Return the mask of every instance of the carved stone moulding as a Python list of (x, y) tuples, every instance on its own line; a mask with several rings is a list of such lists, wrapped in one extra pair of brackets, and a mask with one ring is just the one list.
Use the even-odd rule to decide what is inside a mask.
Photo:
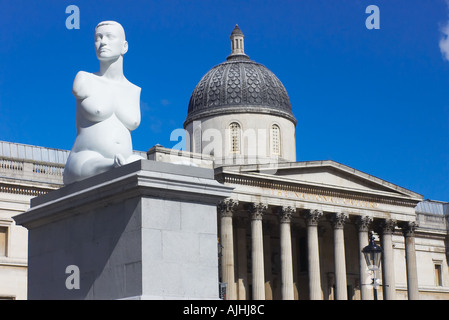
[(239, 203), (237, 200), (231, 199), (226, 199), (224, 200), (219, 202), (217, 206), (217, 209), (221, 216), (224, 217), (226, 216), (231, 217), (237, 208)]
[(263, 203), (248, 203), (246, 207), (252, 220), (262, 220), (263, 215), (265, 214), (268, 208), (269, 207), (265, 204)]
[(319, 221), (323, 215), (323, 211), (314, 209), (316, 210), (308, 210), (305, 214), (305, 218), (308, 226), (317, 226)]

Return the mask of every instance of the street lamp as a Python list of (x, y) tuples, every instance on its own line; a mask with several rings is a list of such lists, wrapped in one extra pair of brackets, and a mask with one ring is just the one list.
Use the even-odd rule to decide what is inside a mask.
[(217, 243), (218, 259), (219, 279), (219, 298), (223, 300), (226, 300), (226, 293), (227, 283), (222, 282), (222, 270), (221, 266), (222, 266), (223, 247), (220, 242), (220, 238), (217, 238)]
[(377, 272), (380, 268), (381, 257), (382, 253), (382, 248), (376, 244), (375, 245), (373, 232), (370, 232), (369, 237), (369, 242), (368, 246), (364, 247), (362, 250), (367, 265), (369, 270), (373, 272), (373, 283), (372, 283), (374, 291), (374, 299), (377, 300), (377, 287), (378, 285)]

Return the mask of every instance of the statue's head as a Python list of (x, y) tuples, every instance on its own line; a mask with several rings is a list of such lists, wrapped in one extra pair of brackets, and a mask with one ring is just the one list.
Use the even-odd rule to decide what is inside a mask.
[(123, 27), (118, 22), (112, 21), (103, 21), (98, 24), (95, 29), (95, 46), (97, 57), (100, 61), (105, 60), (105, 61), (118, 59), (118, 58), (126, 53), (128, 49), (128, 44), (125, 38), (125, 33)]

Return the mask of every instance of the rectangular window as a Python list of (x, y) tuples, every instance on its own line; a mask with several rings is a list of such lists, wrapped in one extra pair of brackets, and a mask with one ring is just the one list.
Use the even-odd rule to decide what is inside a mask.
[(278, 155), (278, 157), (281, 153), (280, 142), (280, 129), (277, 125), (273, 125), (271, 129), (271, 133), (272, 149), (272, 154), (274, 155)]
[(8, 227), (1, 226), (0, 229), (0, 256), (6, 256), (7, 254), (7, 247), (8, 231)]
[(434, 271), (435, 273), (435, 285), (438, 286), (442, 286), (442, 271), (441, 264), (436, 264), (434, 265), (435, 269)]
[(240, 153), (240, 138), (241, 140), (240, 133), (240, 125), (237, 123), (231, 123), (230, 126), (230, 133), (231, 153)]

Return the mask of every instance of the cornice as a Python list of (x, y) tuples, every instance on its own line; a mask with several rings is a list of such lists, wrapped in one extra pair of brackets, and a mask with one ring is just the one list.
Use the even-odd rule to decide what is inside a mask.
[[(391, 190), (390, 192), (376, 191), (378, 193), (387, 196), (391, 195), (391, 192), (396, 192), (399, 193), (395, 196), (410, 199), (415, 199), (418, 203), (424, 199), (422, 195), (394, 184), (382, 179), (337, 162), (332, 160), (320, 160), (318, 161), (279, 162), (274, 164), (271, 164), (234, 165), (221, 167), (217, 172), (230, 173), (234, 172), (245, 173), (250, 173), (253, 175), (265, 176), (269, 178), (274, 178), (276, 177), (269, 173), (275, 170), (278, 172), (289, 170), (294, 170), (318, 168), (330, 168), (347, 174), (368, 182)], [(289, 180), (289, 177), (282, 177), (283, 180)], [(320, 185), (322, 184), (306, 182), (309, 184)], [(340, 188), (342, 187), (336, 185), (332, 187)], [(351, 191), (357, 192), (361, 190), (353, 190)], [(329, 187), (333, 185), (326, 185), (323, 185)], [(345, 189), (352, 190), (350, 188)]]
[(373, 202), (398, 206), (415, 207), (420, 200), (399, 195), (374, 192), (370, 192), (345, 188), (338, 188), (335, 186), (305, 182), (272, 175), (265, 175), (246, 173), (242, 173), (231, 171), (222, 171), (216, 174), (216, 179), (220, 182), (225, 184), (250, 186), (281, 191), (287, 191), (295, 193), (304, 193), (328, 197), (346, 198), (361, 201)]
[(0, 192), (3, 193), (15, 194), (34, 197), (40, 196), (45, 194), (51, 191), (57, 189), (55, 188), (44, 188), (33, 186), (29, 186), (18, 184), (14, 184), (0, 183)]
[[(215, 204), (231, 195), (232, 188), (218, 183), (214, 180), (210, 170), (194, 167), (182, 168), (176, 165), (146, 160), (140, 160), (122, 167), (116, 168), (84, 180), (64, 187), (31, 200), (31, 208), (27, 213), (13, 217), (18, 224), (29, 225), (39, 224), (43, 221), (53, 221), (68, 215), (79, 213), (85, 208), (91, 209), (102, 206), (106, 203), (117, 203), (135, 197), (153, 197), (161, 199), (168, 198), (176, 200), (183, 200), (196, 201), (206, 204)], [(182, 170), (182, 175), (176, 172)]]

